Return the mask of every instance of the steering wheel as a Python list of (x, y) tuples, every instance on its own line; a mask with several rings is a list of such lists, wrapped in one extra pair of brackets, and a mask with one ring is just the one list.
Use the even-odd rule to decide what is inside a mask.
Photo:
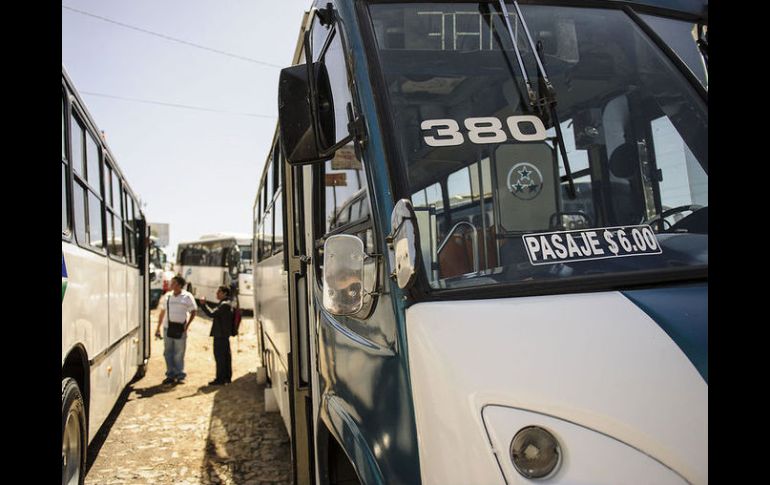
[[(668, 209), (657, 215), (647, 220), (643, 221), (643, 224), (649, 224), (658, 232), (663, 232), (667, 230), (666, 225), (668, 225), (668, 229), (672, 228), (672, 224), (665, 220), (668, 217), (675, 214), (687, 211), (695, 211), (703, 208), (703, 206), (695, 204), (688, 204)], [(660, 224), (659, 228), (654, 227), (655, 224)]]

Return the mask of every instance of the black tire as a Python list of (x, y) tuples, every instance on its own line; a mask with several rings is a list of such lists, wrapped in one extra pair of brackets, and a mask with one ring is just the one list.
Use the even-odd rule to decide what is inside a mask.
[(131, 383), (133, 383), (141, 379), (145, 376), (147, 371), (148, 363), (144, 363), (139, 365), (135, 374), (132, 380), (131, 379)]
[[(64, 378), (62, 382), (62, 485), (83, 485), (85, 480), (87, 447), (87, 428), (84, 402), (78, 386), (75, 380), (71, 378)], [(74, 457), (76, 463), (71, 463)]]

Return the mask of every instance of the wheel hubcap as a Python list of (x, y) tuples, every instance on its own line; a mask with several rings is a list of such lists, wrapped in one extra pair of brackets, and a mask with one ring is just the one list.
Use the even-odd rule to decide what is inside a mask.
[(77, 414), (71, 411), (68, 415), (63, 438), (62, 449), (62, 481), (63, 485), (78, 485), (80, 480), (80, 466), (82, 454), (81, 443), (81, 430)]

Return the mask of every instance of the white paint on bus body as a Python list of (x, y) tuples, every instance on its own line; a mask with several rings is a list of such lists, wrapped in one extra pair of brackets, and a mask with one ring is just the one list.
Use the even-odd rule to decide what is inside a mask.
[(284, 385), (288, 378), (288, 357), (290, 350), (289, 317), (289, 304), (287, 275), (283, 268), (283, 254), (279, 253), (263, 260), (254, 265), (254, 279), (255, 287), (254, 292), (256, 299), (255, 321), (259, 322), (265, 334), (264, 349), (268, 355), (264, 364), (268, 369), (268, 374), (271, 378), (271, 387), (269, 391), (273, 393), (285, 425), (290, 431), (290, 405), (288, 391), (288, 386)]
[[(88, 360), (93, 360), (131, 331), (138, 329), (140, 323), (141, 281), (138, 268), (128, 266), (70, 243), (62, 241), (62, 253), (66, 262), (68, 277), (67, 288), (62, 301), (62, 365), (72, 349), (79, 345), (86, 349)], [(142, 363), (142, 353), (135, 338), (141, 337), (137, 334), (124, 340), (103, 359), (89, 368), (90, 389), (88, 441), (92, 439), (108, 415), (126, 384), (133, 378), (138, 364)]]
[[(684, 353), (652, 319), (619, 292), (600, 293), (415, 304), (407, 310), (408, 351), (422, 475), (424, 484), (505, 483), (489, 441), (497, 436), (496, 450), (501, 461), (510, 460), (508, 453), (513, 427), (493, 429), (488, 437), (481, 409), (491, 405), (539, 414), (541, 422), (559, 438), (569, 462), (547, 483), (640, 483), (646, 475), (662, 477), (658, 483), (707, 483), (708, 433), (708, 386)], [(489, 422), (524, 423), (518, 411), (507, 410), (503, 417)], [(629, 477), (626, 470), (634, 470), (641, 475)]]

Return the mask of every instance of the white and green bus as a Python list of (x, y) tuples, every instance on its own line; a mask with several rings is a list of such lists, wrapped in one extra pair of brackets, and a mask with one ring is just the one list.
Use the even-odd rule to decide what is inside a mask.
[(146, 222), (135, 194), (128, 185), (123, 174), (67, 74), (62, 67), (62, 146), (62, 228), (62, 484), (84, 484), (87, 447), (109, 414), (126, 385), (136, 376), (144, 375), (150, 351), (147, 233)]

